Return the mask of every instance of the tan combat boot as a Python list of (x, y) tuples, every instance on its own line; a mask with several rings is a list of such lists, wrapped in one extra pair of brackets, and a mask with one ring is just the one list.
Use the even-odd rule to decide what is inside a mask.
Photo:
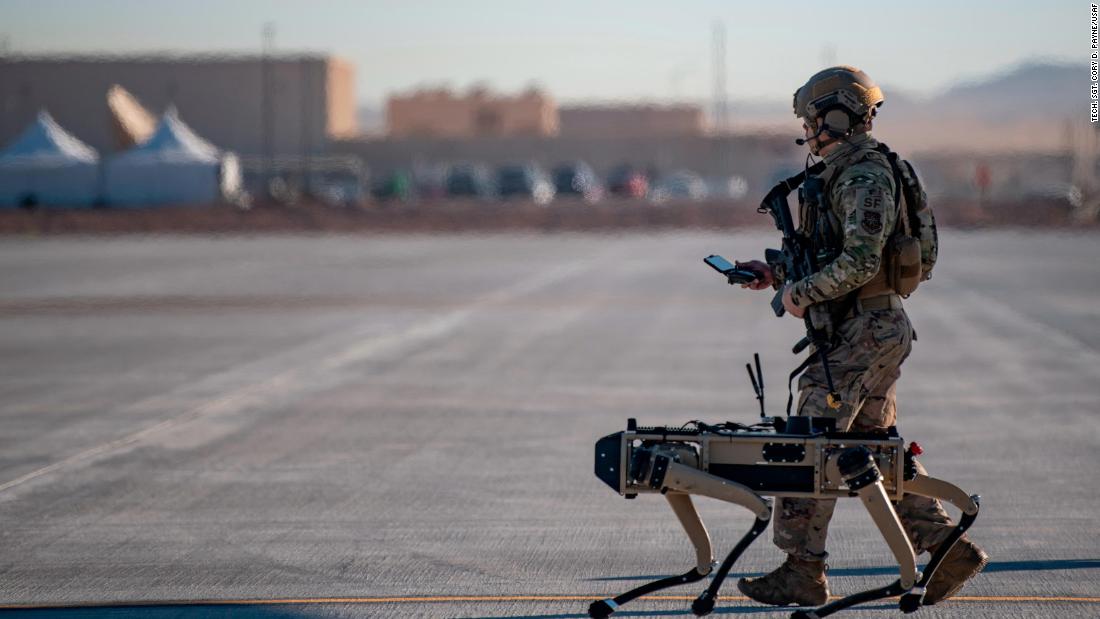
[(826, 568), (823, 560), (804, 560), (788, 556), (787, 560), (778, 568), (765, 576), (754, 578), (743, 578), (738, 581), (738, 589), (748, 597), (758, 602), (773, 605), (820, 606), (828, 600), (829, 592), (825, 574)]
[[(928, 584), (923, 603), (925, 605), (932, 605), (956, 594), (965, 582), (977, 574), (985, 567), (989, 560), (988, 555), (967, 538), (963, 537), (950, 549)], [(933, 547), (928, 550), (933, 553), (939, 548)]]

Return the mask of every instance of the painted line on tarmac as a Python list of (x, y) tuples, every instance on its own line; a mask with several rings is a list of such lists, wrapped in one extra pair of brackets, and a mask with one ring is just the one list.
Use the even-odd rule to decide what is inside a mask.
[[(379, 604), (435, 603), (473, 602), (477, 603), (494, 602), (535, 602), (590, 601), (612, 597), (595, 594), (583, 595), (468, 595), (360, 597), (201, 600), (164, 600), (103, 602), (60, 604), (0, 604), (0, 610), (62, 610), (66, 609), (174, 606), (188, 607), (201, 606), (273, 606), (284, 605)], [(1075, 603), (1100, 604), (1100, 597), (1076, 596), (956, 596), (951, 598), (950, 602), (990, 603)], [(653, 601), (693, 601), (699, 596), (667, 595), (647, 595), (638, 599)], [(743, 602), (751, 600), (744, 596), (719, 596), (718, 602)], [(830, 600), (840, 600), (842, 596), (830, 596)]]
[(941, 283), (946, 282), (950, 288), (950, 294), (959, 299), (967, 300), (988, 318), (998, 318), (1010, 323), (1016, 323), (1018, 330), (1027, 332), (1049, 344), (1054, 344), (1073, 354), (1086, 358), (1094, 363), (1080, 365), (1085, 369), (1095, 370), (1098, 366), (1095, 362), (1100, 361), (1100, 352), (1056, 323), (1043, 321), (997, 300), (994, 296), (974, 289), (952, 275), (941, 275)]
[[(115, 454), (152, 436), (178, 427), (199, 418), (228, 414), (269, 404), (278, 399), (292, 397), (319, 387), (324, 378), (345, 367), (458, 331), (487, 308), (504, 304), (605, 264), (617, 250), (612, 248), (588, 257), (551, 267), (485, 294), (445, 314), (419, 322), (393, 333), (369, 337), (357, 342), (353, 333), (340, 337), (336, 345), (342, 347), (333, 351), (313, 351), (311, 344), (301, 347), (311, 353), (290, 360), (290, 367), (258, 381), (254, 380), (221, 395), (161, 421), (123, 436), (86, 449), (0, 484), (0, 493), (55, 472), (87, 465), (104, 457)], [(218, 379), (233, 371), (222, 371), (213, 376)], [(158, 401), (164, 396), (154, 396), (147, 401)], [(237, 367), (246, 368), (251, 364), (245, 363)]]

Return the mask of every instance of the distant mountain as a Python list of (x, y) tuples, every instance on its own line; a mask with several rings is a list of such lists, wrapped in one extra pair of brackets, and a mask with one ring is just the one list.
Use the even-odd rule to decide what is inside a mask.
[[(886, 138), (892, 146), (912, 150), (1058, 152), (1065, 150), (1068, 127), (1088, 127), (1088, 67), (1080, 64), (1042, 61), (1029, 61), (989, 76), (962, 81), (937, 94), (921, 96), (884, 83), (886, 101), (876, 125), (875, 135)], [(797, 126), (790, 112), (790, 100), (733, 101), (731, 115), (737, 130), (795, 131)]]
[[(961, 81), (938, 93), (928, 94), (914, 93), (885, 82), (886, 101), (874, 133), (898, 149), (915, 150), (993, 152), (1037, 152), (1058, 153), (1066, 150), (1069, 131), (1088, 130), (1088, 66), (1083, 64), (1037, 60), (1030, 60), (988, 75)], [(729, 112), (733, 130), (743, 132), (769, 132), (794, 137), (800, 134), (797, 121), (792, 114), (790, 97), (773, 99), (731, 100)], [(378, 135), (384, 132), (384, 111), (381, 107), (361, 106), (357, 113), (361, 132)], [(708, 102), (699, 102), (708, 110)]]
[(1008, 122), (1017, 120), (1043, 118), (1060, 119), (1083, 115), (1087, 109), (1088, 93), (1088, 66), (1074, 64), (1031, 61), (1016, 66), (996, 75), (962, 82), (951, 87), (940, 94), (929, 98), (914, 98), (901, 93), (893, 97), (887, 89), (889, 110), (893, 113), (930, 115), (945, 115), (953, 117), (982, 118), (995, 122)]
[(1001, 109), (1006, 116), (1019, 115), (1071, 115), (1087, 108), (1088, 94), (1088, 67), (1084, 65), (1043, 63), (1036, 62), (1022, 65), (1004, 75), (982, 82), (958, 86), (945, 95), (955, 100), (954, 105), (969, 104)]

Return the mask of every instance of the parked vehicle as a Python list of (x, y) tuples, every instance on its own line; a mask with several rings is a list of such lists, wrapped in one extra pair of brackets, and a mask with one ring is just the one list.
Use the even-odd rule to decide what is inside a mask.
[(518, 198), (527, 199), (539, 204), (546, 204), (553, 200), (555, 193), (554, 186), (540, 167), (530, 164), (525, 165), (506, 165), (499, 168), (497, 175), (497, 188), (501, 199)]
[(658, 181), (650, 192), (650, 199), (655, 202), (663, 202), (671, 200), (680, 200), (699, 201), (705, 199), (709, 194), (706, 182), (696, 173), (685, 170), (680, 170), (664, 177)]
[(553, 169), (552, 177), (556, 191), (559, 196), (572, 196), (579, 197), (588, 202), (595, 202), (603, 198), (603, 189), (593, 169), (586, 163), (582, 161), (560, 164)]
[(397, 200), (405, 202), (413, 198), (413, 181), (412, 176), (407, 170), (397, 170), (384, 176), (372, 187), (372, 194), (374, 198), (380, 201)]
[(621, 165), (613, 170), (608, 177), (608, 192), (614, 196), (632, 198), (644, 198), (648, 192), (649, 186), (649, 179), (644, 172), (630, 165)]
[(710, 197), (715, 198), (733, 199), (735, 200), (744, 198), (748, 193), (749, 186), (747, 181), (744, 177), (735, 175), (725, 177), (708, 179), (708, 185)]
[(412, 193), (415, 200), (438, 200), (446, 197), (446, 183), (448, 175), (448, 167), (441, 164), (434, 164), (416, 163), (411, 168)]
[(470, 198), (486, 198), (494, 196), (496, 192), (489, 171), (485, 166), (477, 164), (458, 164), (451, 167), (448, 171), (445, 184), (445, 189), (447, 197)]

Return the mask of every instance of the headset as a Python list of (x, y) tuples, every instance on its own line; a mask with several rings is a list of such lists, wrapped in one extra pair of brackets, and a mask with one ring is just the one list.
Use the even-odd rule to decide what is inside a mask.
[(815, 134), (809, 138), (800, 138), (795, 140), (796, 144), (801, 146), (806, 144), (810, 141), (819, 137), (824, 133), (830, 136), (831, 140), (819, 145), (824, 146), (838, 140), (846, 139), (852, 135), (852, 118), (849, 113), (838, 106), (827, 111), (824, 116), (821, 126)]

